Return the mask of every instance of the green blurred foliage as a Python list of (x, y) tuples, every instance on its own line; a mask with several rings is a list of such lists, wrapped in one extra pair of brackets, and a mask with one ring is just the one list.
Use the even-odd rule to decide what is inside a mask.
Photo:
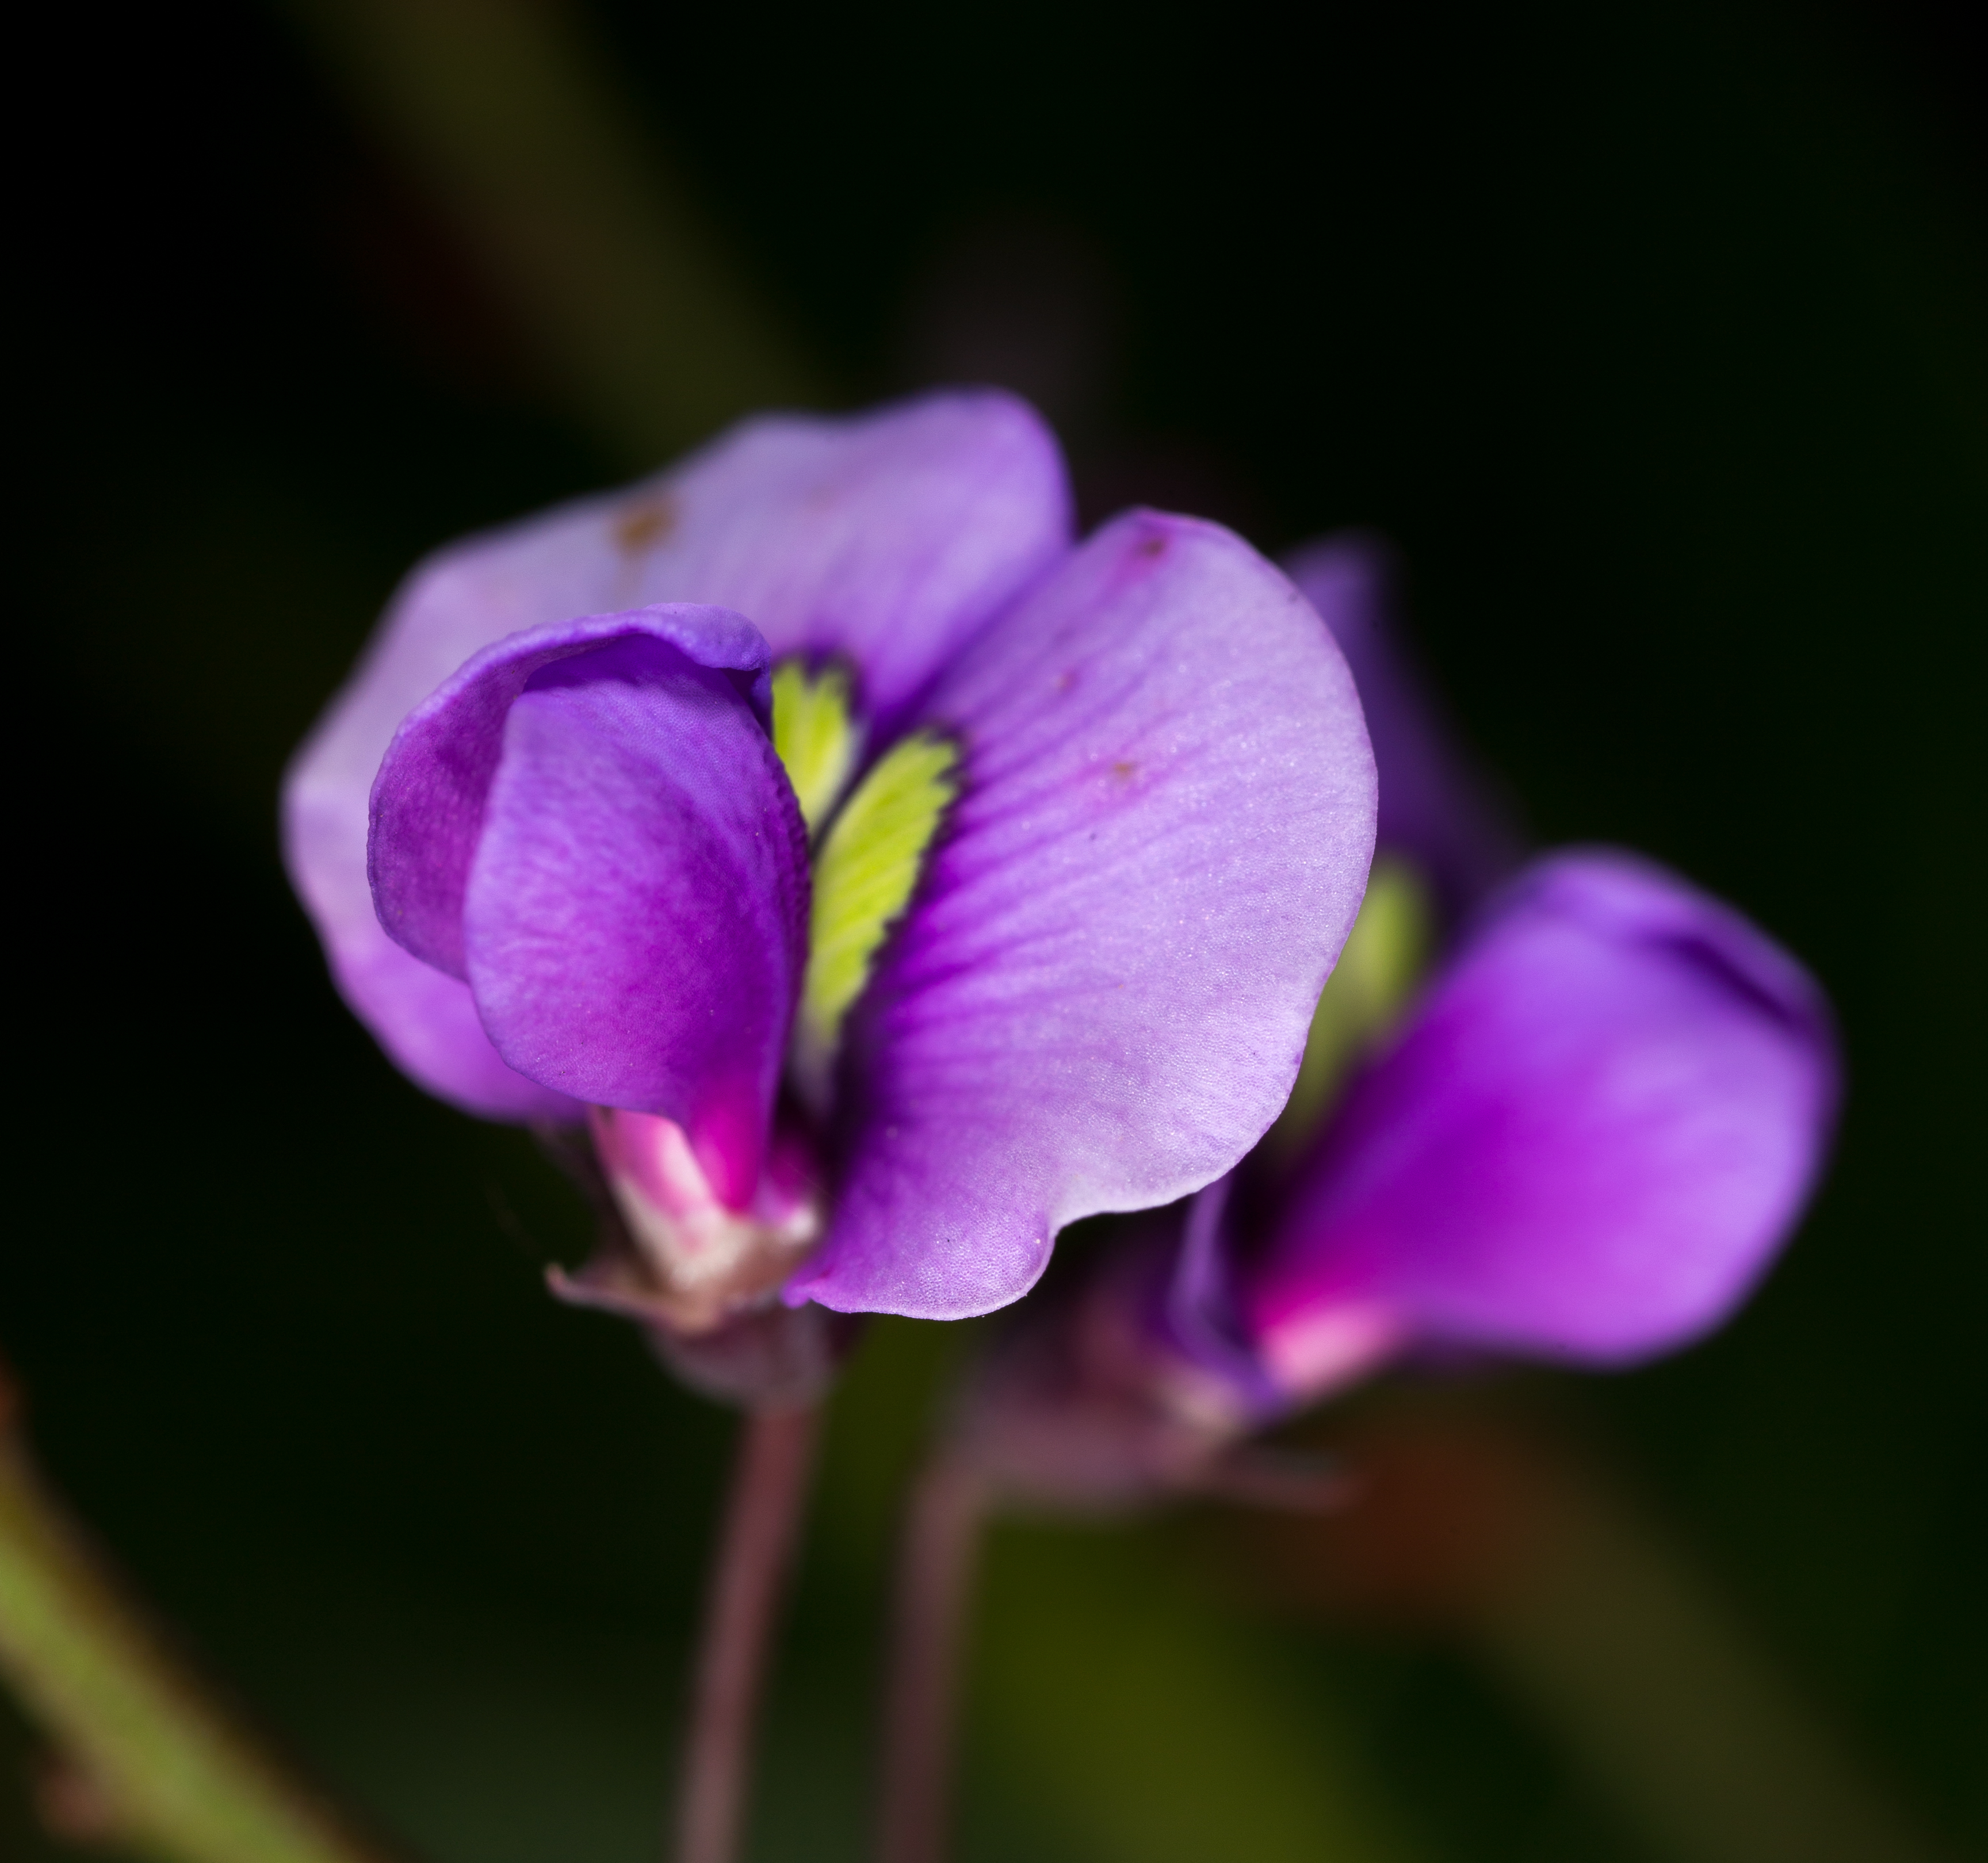
[[(1556, 1394), (1662, 1499), (1787, 1665), (1957, 1844), (1988, 1852), (1988, 1362), (1975, 1159), (1981, 1119), (1981, 618), (1988, 613), (1988, 315), (1981, 181), (1876, 15), (1748, 7), (1475, 9), (1111, 8), (657, 8), (603, 0), (591, 17), (664, 147), (756, 280), (860, 392), (899, 385), (906, 309), (958, 239), (1002, 214), (1076, 228), (1121, 284), (1123, 368), (1076, 451), (1087, 485), (1179, 468), (1267, 547), (1358, 522), (1401, 546), (1428, 661), (1541, 834), (1641, 845), (1733, 897), (1817, 965), (1843, 1013), (1854, 1082), (1838, 1171), (1798, 1246), (1739, 1325), (1675, 1364)], [(0, 1343), (22, 1369), (49, 1467), (146, 1591), (327, 1779), (435, 1859), (632, 1859), (652, 1851), (728, 1422), (667, 1384), (627, 1329), (547, 1302), (538, 1266), (585, 1247), (582, 1212), (524, 1138), (462, 1121), (398, 1080), (337, 1004), (273, 856), (280, 763), (420, 550), (621, 470), (567, 415), (437, 210), (360, 136), (327, 75), (275, 15), (220, 0), (164, 15), (130, 8), (40, 18), (33, 69), (52, 127), (26, 145), (15, 346), (20, 440), (12, 837), (25, 933), (10, 1019), (25, 1077), (0, 1266)], [(968, 1753), (966, 1856), (1161, 1862), (1188, 1855), (1587, 1863), (1642, 1855), (1614, 1807), (1459, 1655), (1430, 1642), (1288, 1626), (1202, 1582), (1164, 1527), (1004, 1530), (992, 1550)], [(756, 1855), (857, 1857), (893, 1493), (957, 1337), (878, 1326), (840, 1401), (769, 1733)], [(3, 1790), (8, 1855), (49, 1855)]]

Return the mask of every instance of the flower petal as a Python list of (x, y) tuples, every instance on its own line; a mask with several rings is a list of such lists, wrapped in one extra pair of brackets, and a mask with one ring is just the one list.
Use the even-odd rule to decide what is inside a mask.
[(1292, 579), (1325, 621), (1353, 671), (1372, 743), (1380, 783), (1378, 837), (1380, 847), (1412, 857), (1435, 888), (1449, 917), (1465, 911), (1519, 863), (1522, 844), (1500, 799), (1483, 773), (1475, 768), (1407, 658), (1391, 612), (1393, 568), (1386, 546), (1370, 538), (1345, 534), (1301, 547), (1284, 560)]
[[(1066, 477), (1054, 438), (1026, 404), (996, 391), (938, 393), (856, 418), (767, 417), (744, 423), (661, 482), (617, 500), (595, 521), (594, 548), (613, 553), (615, 573), (637, 579), (640, 600), (695, 600), (731, 607), (752, 617), (778, 659), (794, 654), (840, 657), (851, 664), (873, 739), (891, 732), (906, 705), (985, 622), (1069, 549), (1070, 517)], [(654, 512), (668, 529), (632, 551), (627, 539)]]
[(1329, 637), (1289, 583), (1231, 533), (1195, 521), (1137, 512), (1113, 523), (969, 647), (921, 712), (921, 723), (961, 746), (962, 787), (915, 901), (847, 1030), (843, 1072), (846, 1166), (828, 1239), (788, 1292), (836, 1307), (951, 1318), (1016, 1300), (1040, 1273), (1058, 1229), (1083, 1215), (1167, 1203), (1226, 1172), (1263, 1134), (1290, 1089), (1314, 1003), (1357, 910), (1373, 847), (1374, 770), (1350, 675)]
[(419, 958), (467, 978), (488, 1036), (505, 1063), (543, 1085), (586, 1101), (658, 1114), (681, 1125), (721, 1195), (742, 1203), (752, 1195), (806, 948), (806, 851), (796, 804), (769, 739), (766, 646), (749, 623), (725, 610), (674, 607), (583, 619), (515, 636), (480, 654), (410, 717), (390, 746), (373, 794), (372, 874), (380, 923)]
[(320, 877), (348, 864), (357, 867), (357, 884), (325, 885), (305, 894), (330, 952), (334, 979), (343, 998), (377, 1037), (395, 1066), (429, 1093), (476, 1116), (522, 1123), (574, 1124), (587, 1116), (584, 1106), (511, 1070), (489, 1043), (468, 986), (414, 957), (389, 939), (378, 923), (365, 881), (363, 844), (356, 862), (328, 861), (309, 871)]
[[(369, 798), (368, 871), (378, 919), (396, 942), (434, 967), (458, 978), (467, 977), (462, 921), (468, 872), (484, 829), (486, 804), (505, 746), (509, 712), (529, 684), (555, 688), (607, 681), (655, 688), (698, 668), (716, 676), (708, 681), (691, 676), (688, 690), (710, 691), (715, 713), (739, 712), (751, 722), (746, 734), (765, 742), (770, 720), (769, 658), (765, 642), (749, 621), (725, 610), (684, 604), (581, 617), (514, 634), (473, 657), (405, 718), (389, 746)], [(553, 669), (576, 656), (588, 663), (569, 678)]]
[(848, 658), (874, 726), (902, 708), (952, 651), (1068, 546), (1068, 492), (1054, 440), (1026, 405), (995, 391), (939, 394), (854, 418), (768, 417), (743, 423), (664, 475), (443, 549), (416, 570), (397, 597), (360, 666), (295, 759), (284, 786), (285, 855), (349, 1002), (404, 1067), (441, 1096), (493, 1117), (547, 1117), (565, 1104), (528, 1083), (511, 1083), (482, 1038), (466, 998), (413, 977), (374, 919), (365, 863), (368, 796), (384, 754), (402, 718), (475, 654), (508, 634), (583, 615), (666, 601), (720, 604), (751, 615), (779, 657), (802, 652)]
[(1359, 1083), (1291, 1200), (1265, 1258), (1250, 1269), (1244, 1307), (1266, 1359), (1290, 1381), (1306, 1380), (1310, 1336), (1354, 1314), (1429, 1338), (1602, 1363), (1629, 1361), (1682, 1343), (1716, 1325), (1744, 1296), (1795, 1220), (1814, 1180), (1834, 1114), (1838, 1067), (1827, 1003), (1800, 965), (1740, 916), (1660, 869), (1619, 854), (1585, 850), (1543, 860), (1520, 877), (1444, 975), (1396, 1047)]

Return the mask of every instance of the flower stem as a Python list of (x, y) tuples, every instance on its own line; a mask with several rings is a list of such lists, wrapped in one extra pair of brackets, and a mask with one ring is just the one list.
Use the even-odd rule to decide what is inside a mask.
[(284, 1772), (209, 1693), (120, 1591), (79, 1528), (37, 1474), (15, 1427), (3, 1373), (0, 1374), (0, 1670), (28, 1712), (59, 1749), (44, 1809), (83, 1807), (95, 1836), (174, 1863), (378, 1863), (382, 1854), (358, 1841), (305, 1788)]
[(735, 1863), (742, 1833), (752, 1739), (767, 1652), (800, 1527), (818, 1431), (819, 1407), (810, 1404), (748, 1411), (742, 1425), (730, 1494), (711, 1573), (687, 1743), (677, 1827), (677, 1863)]
[(879, 1863), (940, 1863), (946, 1848), (959, 1669), (964, 1629), (987, 1503), (985, 1486), (977, 1472), (958, 1458), (935, 1455), (918, 1479), (908, 1508), (900, 1568), (887, 1692), (877, 1855)]
[(755, 407), (817, 402), (829, 393), (774, 309), (762, 301), (681, 178), (654, 144), (581, 11), (547, 0), (289, 0), (289, 12), (315, 41), (367, 122), (449, 225), (567, 402), (597, 432), (643, 468)]

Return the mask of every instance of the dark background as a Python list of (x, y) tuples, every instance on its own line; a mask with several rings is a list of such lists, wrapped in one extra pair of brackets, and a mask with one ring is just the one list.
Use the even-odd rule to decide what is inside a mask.
[[(1837, 1166), (1810, 1222), (1760, 1300), (1715, 1343), (1632, 1377), (1548, 1381), (1686, 1536), (1790, 1675), (1959, 1855), (1988, 1853), (1988, 1270), (1983, 1243), (1982, 634), (1988, 620), (1988, 90), (1965, 14), (1755, 5), (1270, 9), (1097, 5), (695, 9), (604, 2), (587, 10), (654, 131), (756, 281), (854, 402), (945, 365), (954, 308), (1020, 252), (1079, 360), (1036, 385), (1067, 427), (1087, 502), (1195, 502), (1273, 549), (1352, 522), (1396, 540), (1425, 659), (1539, 836), (1640, 846), (1736, 900), (1817, 967), (1843, 1016), (1852, 1088)], [(10, 1040), (17, 1090), (0, 1323), (48, 1466), (142, 1587), (313, 1767), (436, 1859), (633, 1858), (649, 1853), (728, 1419), (670, 1388), (626, 1330), (546, 1302), (537, 1264), (583, 1246), (580, 1212), (520, 1135), (472, 1124), (401, 1082), (337, 1003), (273, 851), (278, 774), (402, 569), (432, 543), (626, 473), (562, 408), (433, 204), (364, 134), (307, 42), (278, 12), (200, 3), (51, 11), (11, 59), (13, 454)], [(1262, 1683), (1408, 1855), (1436, 1860), (1655, 1858), (1576, 1766), (1441, 1638), (1291, 1628), (1197, 1592), (1211, 1705)], [(773, 1715), (758, 1856), (858, 1855), (884, 1543), (938, 1329), (880, 1327), (844, 1406)], [(1081, 1729), (1062, 1770), (975, 1706), (966, 1854), (1143, 1859), (1172, 1853), (1128, 1814), (1085, 1806)], [(1197, 1802), (1219, 1831), (1231, 1789), (1268, 1821), (1225, 1854), (1282, 1857), (1273, 1760)], [(1020, 1611), (1058, 1554), (1046, 1531), (997, 1547), (993, 1581)], [(9, 1724), (0, 1841), (31, 1855), (25, 1729)], [(1142, 1703), (1131, 1687), (1108, 1713), (1137, 1800)]]

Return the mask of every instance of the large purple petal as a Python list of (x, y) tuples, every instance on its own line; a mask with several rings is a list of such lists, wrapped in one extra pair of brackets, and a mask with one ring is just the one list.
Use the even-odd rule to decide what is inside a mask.
[(1002, 1306), (1033, 1283), (1060, 1226), (1084, 1215), (1167, 1203), (1226, 1172), (1259, 1138), (1290, 1091), (1317, 998), (1357, 908), (1373, 847), (1374, 768), (1350, 675), (1317, 618), (1283, 577), (1227, 531), (1192, 520), (1136, 512), (1111, 525), (971, 647), (937, 690), (924, 719), (963, 746), (965, 787), (896, 943), (854, 1019), (844, 1076), (847, 1129), (841, 1192), (823, 1250), (789, 1289), (835, 1307), (952, 1318)]
[(585, 615), (671, 600), (725, 606), (751, 616), (779, 656), (802, 650), (847, 655), (873, 714), (900, 709), (954, 650), (1068, 546), (1068, 492), (1054, 440), (1026, 406), (998, 392), (939, 394), (854, 418), (767, 417), (744, 423), (669, 471), (623, 491), (585, 500), (439, 552), (408, 578), (358, 668), (292, 762), (283, 796), (286, 864), (326, 944), (340, 989), (399, 1063), (442, 1097), (495, 1117), (571, 1116), (577, 1109), (531, 1083), (512, 1080), (484, 1038), (466, 993), (414, 972), (374, 920), (366, 870), (367, 800), (386, 749), (404, 717), (478, 651), (510, 634)]
[(417, 957), (467, 979), (489, 1039), (509, 1067), (547, 1087), (587, 1101), (661, 1114), (681, 1125), (722, 1195), (742, 1202), (752, 1193), (805, 952), (807, 861), (798, 810), (766, 733), (766, 648), (751, 624), (723, 610), (673, 607), (583, 619), (516, 635), (479, 654), (409, 717), (390, 746), (373, 793), (372, 877), (380, 922)]
[(363, 845), (358, 861), (358, 888), (327, 886), (305, 895), (330, 953), (334, 979), (346, 1001), (374, 1032), (396, 1066), (429, 1093), (478, 1117), (519, 1122), (575, 1123), (586, 1117), (583, 1105), (510, 1069), (492, 1046), (467, 984), (432, 968), (392, 942), (378, 925), (365, 879)]
[(1381, 847), (1408, 854), (1419, 864), (1452, 915), (1466, 911), (1519, 863), (1522, 844), (1503, 803), (1483, 771), (1474, 766), (1405, 652), (1394, 613), (1391, 555), (1378, 539), (1347, 534), (1315, 542), (1288, 556), (1284, 566), (1329, 627), (1352, 669), (1372, 743), (1379, 780), (1378, 839)]
[(1398, 1334), (1600, 1363), (1630, 1361), (1684, 1342), (1717, 1324), (1745, 1295), (1799, 1214), (1819, 1168), (1837, 1099), (1836, 1050), (1826, 1003), (1800, 965), (1738, 915), (1658, 868), (1618, 854), (1587, 850), (1544, 859), (1520, 877), (1442, 975), (1398, 1045), (1355, 1087), (1261, 1259), (1248, 1270), (1245, 1310), (1268, 1361), (1293, 1388), (1350, 1319)]
[(691, 685), (711, 689), (718, 712), (741, 715), (742, 734), (765, 744), (771, 710), (767, 644), (749, 621), (723, 609), (682, 604), (583, 617), (513, 634), (473, 657), (406, 717), (390, 743), (371, 789), (368, 843), (369, 878), (380, 921), (395, 942), (427, 962), (459, 979), (466, 976), (462, 923), (468, 871), (484, 829), (485, 805), (504, 749), (509, 715), (529, 684), (567, 683), (553, 675), (560, 663), (578, 658), (585, 664), (567, 672), (582, 682), (619, 681), (654, 689), (696, 668), (715, 676)]

